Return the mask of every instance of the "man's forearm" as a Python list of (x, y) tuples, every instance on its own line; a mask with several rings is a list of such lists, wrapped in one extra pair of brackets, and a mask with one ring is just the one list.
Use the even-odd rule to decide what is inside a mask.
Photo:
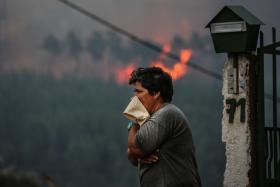
[(140, 128), (139, 125), (135, 124), (134, 124), (129, 131), (128, 136), (128, 147), (135, 147), (135, 141), (137, 132), (139, 129)]
[(158, 155), (158, 150), (155, 151), (148, 155), (147, 155), (140, 149), (136, 143), (136, 136), (138, 129), (139, 131), (139, 127), (138, 125), (134, 125), (130, 130), (129, 132), (128, 139), (128, 152), (127, 150), (129, 160), (134, 166), (138, 166), (139, 159), (142, 162), (147, 164), (151, 164), (157, 162), (159, 158)]
[(129, 147), (127, 151), (128, 157), (128, 159), (132, 165), (137, 166), (138, 166), (138, 158), (133, 157), (130, 152), (130, 151)]
[(129, 148), (128, 156), (132, 158), (141, 158), (145, 156), (144, 152), (137, 146), (139, 145), (136, 145), (136, 135), (139, 128), (139, 127), (140, 126), (135, 124), (130, 130), (128, 136), (128, 150)]

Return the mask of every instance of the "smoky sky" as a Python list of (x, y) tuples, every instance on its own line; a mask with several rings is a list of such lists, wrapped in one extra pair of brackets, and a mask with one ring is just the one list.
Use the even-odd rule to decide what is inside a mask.
[[(112, 58), (106, 60), (108, 61), (116, 59), (120, 61), (127, 62), (139, 55), (142, 62), (146, 62), (150, 59), (153, 59), (156, 55), (148, 50), (134, 43), (96, 22), (75, 11), (56, 0), (0, 0), (1, 11), (0, 15), (1, 27), (0, 31), (1, 37), (1, 48), (0, 53), (4, 56), (9, 56), (14, 57), (6, 64), (12, 67), (24, 67), (41, 69), (41, 65), (37, 62), (48, 61), (43, 51), (48, 51), (50, 56), (56, 56), (68, 54), (76, 61), (79, 61), (81, 54), (87, 53), (96, 60), (102, 60), (109, 51)], [(73, 2), (104, 19), (144, 39), (161, 44), (168, 42), (173, 44), (173, 50), (178, 52), (180, 46), (194, 49), (198, 51), (194, 56), (204, 53), (206, 48), (208, 52), (210, 47), (214, 56), (213, 46), (209, 38), (209, 31), (204, 27), (218, 12), (218, 11), (226, 5), (243, 5), (267, 25), (263, 26), (264, 31), (269, 32), (272, 26), (280, 29), (278, 14), (280, 1), (276, 0), (198, 0), (194, 1), (188, 0), (104, 0), (72, 0)], [(86, 56), (83, 61), (90, 61)], [(58, 62), (66, 59), (57, 59)], [(61, 64), (61, 69), (66, 68)], [(87, 65), (83, 69), (88, 70)], [(106, 65), (102, 64), (106, 70)]]
[[(101, 17), (129, 31), (137, 34), (143, 37), (148, 37), (160, 40), (170, 40), (175, 34), (179, 34), (187, 38), (193, 31), (205, 34), (208, 32), (204, 27), (211, 18), (225, 5), (243, 5), (254, 14), (258, 17), (268, 26), (280, 27), (279, 16), (280, 1), (276, 0), (199, 0), (194, 1), (188, 0), (101, 0), (75, 0), (74, 2)], [(82, 33), (88, 34), (94, 28), (107, 29), (99, 24), (85, 17), (79, 13), (72, 10), (56, 0), (26, 0), (16, 1), (0, 0), (6, 1), (10, 14), (10, 19), (23, 23), (23, 28), (19, 28), (30, 32), (36, 35), (44, 34), (44, 32), (54, 32), (62, 34), (69, 29), (74, 29)], [(38, 29), (40, 32), (36, 33)]]
[[(126, 41), (116, 33), (111, 31), (103, 33), (103, 32), (94, 31), (87, 37), (82, 39), (79, 35), (74, 32), (75, 31), (70, 30), (65, 37), (57, 37), (54, 33), (50, 33), (42, 40), (41, 49), (46, 52), (50, 55), (54, 57), (58, 57), (63, 53), (69, 56), (71, 56), (79, 60), (80, 55), (83, 53), (88, 53), (92, 58), (94, 62), (102, 61), (105, 57), (108, 52), (112, 58), (124, 63), (125, 64), (130, 63), (134, 60), (132, 59), (137, 59), (141, 61), (141, 64), (150, 65), (147, 63), (155, 60), (160, 55), (156, 52), (134, 41), (130, 40)], [(202, 36), (197, 33), (193, 33), (189, 40), (185, 40), (181, 35), (175, 35), (170, 42), (172, 52), (179, 54), (182, 49), (191, 49), (198, 54), (199, 51), (205, 55), (208, 55), (214, 51), (209, 50), (209, 44), (210, 42), (209, 37)], [(164, 48), (162, 44), (146, 39), (146, 41), (160, 48)]]

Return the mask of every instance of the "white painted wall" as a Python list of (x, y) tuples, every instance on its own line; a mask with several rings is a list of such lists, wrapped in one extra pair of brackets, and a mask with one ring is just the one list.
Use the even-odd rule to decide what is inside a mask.
[[(250, 153), (250, 132), (248, 120), (249, 108), (248, 90), (249, 74), (249, 62), (247, 58), (243, 56), (239, 56), (238, 60), (239, 62), (239, 84), (245, 88), (243, 89), (239, 88), (241, 93), (237, 94), (228, 94), (228, 71), (233, 64), (233, 60), (232, 57), (229, 58), (224, 67), (223, 74), (224, 79), (223, 84), (223, 88), (222, 93), (224, 97), (224, 104), (222, 124), (222, 140), (225, 144), (226, 148), (226, 167), (224, 175), (224, 187), (246, 187), (249, 183), (248, 170), (249, 172), (251, 162)], [(237, 106), (235, 114), (233, 123), (229, 123), (229, 115), (225, 110), (230, 106), (226, 105), (226, 99), (231, 99), (232, 97), (238, 101), (241, 97), (246, 99), (245, 112), (245, 122), (242, 123), (240, 120), (240, 114), (241, 106)]]

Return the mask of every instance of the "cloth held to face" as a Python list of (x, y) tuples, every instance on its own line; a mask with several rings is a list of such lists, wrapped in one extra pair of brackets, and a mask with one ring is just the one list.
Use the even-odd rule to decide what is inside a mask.
[(143, 125), (150, 116), (149, 112), (146, 109), (137, 96), (134, 96), (131, 100), (127, 107), (126, 108), (123, 113), (124, 116), (130, 120), (140, 125), (140, 126)]

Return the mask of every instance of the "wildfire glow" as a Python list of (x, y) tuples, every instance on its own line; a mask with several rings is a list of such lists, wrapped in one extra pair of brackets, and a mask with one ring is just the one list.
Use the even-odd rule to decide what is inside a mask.
[(192, 54), (192, 50), (188, 49), (183, 49), (182, 51), (181, 49), (180, 57), (180, 61), (185, 64), (187, 64), (189, 60), (190, 59)]
[[(164, 44), (162, 50), (162, 52), (156, 60), (150, 63), (150, 66), (160, 67), (164, 71), (171, 75), (171, 76), (174, 81), (184, 76), (188, 71), (189, 70), (187, 65), (192, 55), (192, 50), (190, 49), (184, 49), (180, 51), (180, 61), (175, 63), (172, 68), (167, 66), (162, 62), (165, 60), (167, 54), (171, 52), (172, 46), (169, 44)], [(136, 67), (136, 65), (134, 64), (130, 64), (126, 66), (115, 70), (116, 79), (117, 83), (122, 84), (123, 84), (127, 83), (131, 73)]]
[(135, 64), (130, 64), (126, 66), (121, 68), (117, 68), (115, 71), (116, 82), (120, 84), (124, 84), (128, 83), (128, 78), (129, 80), (130, 75), (135, 68), (136, 68)]
[[(160, 58), (160, 59), (152, 63), (152, 66), (159, 67), (163, 69), (163, 71), (164, 71), (170, 74), (173, 80), (176, 80), (184, 76), (188, 71), (188, 69), (187, 64), (192, 54), (192, 50), (188, 49), (182, 49), (180, 53), (180, 61), (174, 64), (172, 68), (170, 68), (163, 64), (163, 62), (164, 58)], [(163, 50), (161, 56), (167, 53)]]
[(165, 55), (170, 52), (172, 47), (171, 46), (171, 45), (167, 43), (168, 44), (164, 44), (162, 51), (163, 51), (162, 54)]

